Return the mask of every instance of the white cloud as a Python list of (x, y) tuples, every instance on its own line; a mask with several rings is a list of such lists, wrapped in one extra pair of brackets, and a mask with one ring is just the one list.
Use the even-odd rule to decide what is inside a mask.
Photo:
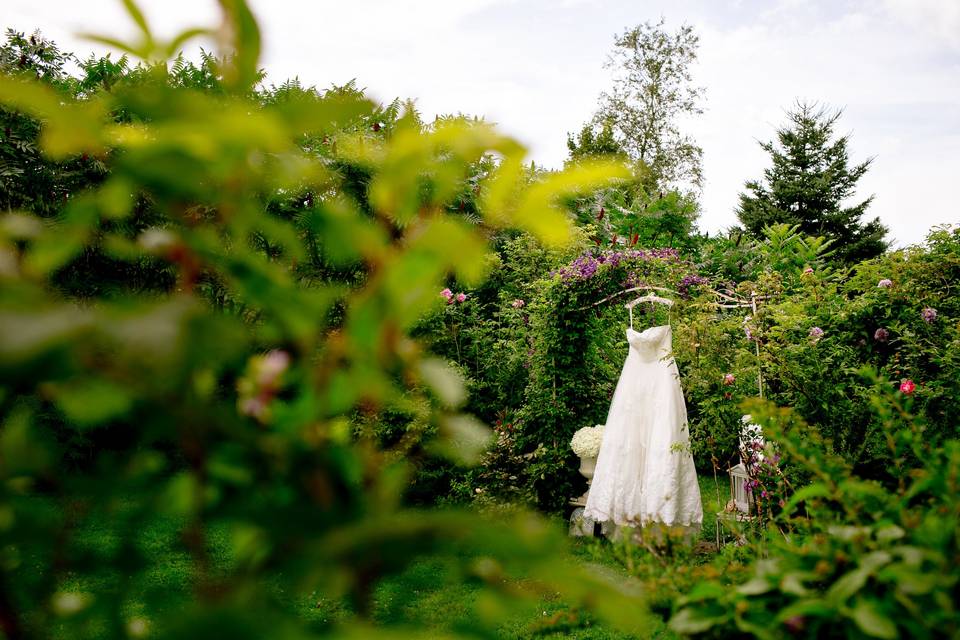
[[(348, 3), (251, 0), (264, 32), (264, 63), (275, 83), (292, 76), (322, 87), (356, 78), (379, 99), (414, 97), (425, 116), (458, 111), (485, 116), (528, 145), (534, 160), (555, 167), (564, 160), (566, 132), (577, 130), (590, 115), (609, 75), (601, 68), (616, 31), (664, 15), (669, 26), (692, 22), (702, 36), (698, 80), (707, 87), (706, 112), (689, 126), (705, 150), (704, 229), (716, 230), (735, 222), (734, 209), (743, 181), (759, 177), (767, 160), (755, 141), (771, 139), (787, 108), (799, 97), (846, 109), (839, 128), (852, 134), (852, 159), (877, 158), (862, 182), (861, 195), (877, 194), (869, 214), (880, 216), (902, 243), (919, 241), (932, 224), (960, 221), (948, 189), (960, 169), (960, 3), (956, 0), (818, 0), (740, 0), (721, 4), (706, 0), (650, 0), (641, 7), (629, 0), (413, 0), (354, 0)], [(81, 53), (93, 48), (72, 36), (75, 31), (106, 31), (130, 36), (135, 31), (115, 0), (13, 0), (4, 18), (21, 30), (38, 26), (65, 47)], [(186, 26), (216, 22), (214, 1), (152, 0), (141, 2), (160, 34), (167, 36)]]
[(884, 0), (883, 5), (893, 19), (909, 25), (924, 35), (931, 36), (946, 43), (955, 49), (960, 49), (960, 3), (955, 0)]

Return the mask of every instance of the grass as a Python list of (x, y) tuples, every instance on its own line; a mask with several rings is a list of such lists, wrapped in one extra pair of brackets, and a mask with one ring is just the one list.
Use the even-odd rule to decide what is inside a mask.
[[(483, 609), (483, 592), (479, 586), (463, 580), (459, 563), (449, 558), (425, 557), (415, 561), (404, 570), (381, 581), (375, 591), (371, 618), (378, 624), (402, 625), (421, 637), (441, 637), (447, 634), (477, 628), (477, 611)], [(85, 573), (82, 579), (69, 579), (60, 585), (61, 591), (94, 593), (105, 599), (112, 596), (123, 601), (122, 616), (129, 620), (145, 614), (148, 601), (150, 610), (176, 611), (188, 607), (192, 600), (193, 563), (180, 544), (180, 527), (175, 520), (158, 518), (140, 530), (135, 544), (147, 559), (149, 570), (128, 581), (116, 569)], [(630, 638), (635, 637), (610, 630), (583, 612), (572, 609), (555, 595), (545, 594), (524, 604), (517, 603), (495, 626), (496, 636), (504, 638), (563, 638), (590, 640)], [(353, 615), (347, 602), (321, 599), (319, 594), (286, 594), (278, 583), (274, 591), (278, 603), (314, 630), (326, 630)], [(626, 580), (629, 576), (622, 551), (609, 543), (594, 539), (579, 539), (571, 542), (573, 562), (602, 565)], [(114, 557), (120, 545), (109, 524), (92, 522), (78, 533), (78, 541), (91, 559)], [(721, 500), (725, 500), (726, 485), (725, 478), (716, 483), (711, 475), (699, 478), (704, 508), (704, 521), (700, 536), (701, 542), (713, 542), (715, 538), (715, 515), (721, 505), (716, 496), (719, 483)], [(216, 567), (229, 566), (227, 531), (212, 529), (206, 532), (212, 564)], [(648, 638), (674, 638), (661, 619), (655, 617)], [(88, 628), (85, 637), (99, 637), (97, 628)], [(693, 561), (703, 563), (705, 545), (700, 544), (701, 552)], [(63, 637), (70, 637), (65, 627)]]

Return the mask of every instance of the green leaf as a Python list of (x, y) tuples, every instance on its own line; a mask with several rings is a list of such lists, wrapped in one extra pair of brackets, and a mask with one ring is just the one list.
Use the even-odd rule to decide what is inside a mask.
[(568, 241), (570, 232), (570, 223), (566, 212), (559, 207), (559, 198), (581, 194), (609, 185), (615, 180), (629, 178), (629, 172), (623, 164), (607, 162), (584, 162), (573, 167), (552, 175), (528, 188), (522, 195), (512, 216), (512, 222), (521, 228), (528, 230), (549, 246), (556, 246), (564, 244)]
[(191, 28), (185, 30), (173, 38), (168, 44), (164, 53), (166, 58), (170, 58), (176, 55), (181, 49), (185, 43), (197, 37), (214, 35), (210, 29), (200, 28)]
[(905, 531), (899, 526), (891, 524), (877, 530), (876, 535), (877, 540), (882, 543), (886, 543), (903, 538), (905, 535)]
[(33, 425), (30, 412), (24, 410), (18, 410), (11, 414), (0, 429), (0, 477), (10, 477), (23, 474), (32, 475), (40, 472), (48, 468), (53, 458), (52, 452), (46, 437)]
[(59, 234), (55, 231), (42, 235), (30, 248), (24, 260), (24, 270), (31, 275), (46, 275), (59, 269), (75, 258), (82, 252), (86, 238), (86, 234), (79, 230), (61, 229)]
[(803, 617), (828, 618), (836, 616), (836, 609), (827, 605), (823, 600), (808, 598), (796, 601), (779, 610), (776, 617), (776, 621), (781, 624), (791, 618), (799, 616)]
[(466, 465), (472, 465), (477, 463), (482, 453), (490, 443), (492, 438), (492, 433), (490, 429), (475, 418), (465, 414), (460, 414), (447, 417), (441, 421), (441, 441), (432, 446), (437, 452), (453, 460)]
[(861, 630), (869, 636), (886, 640), (893, 640), (899, 637), (896, 626), (892, 620), (879, 608), (874, 600), (859, 600), (854, 607), (850, 616)]
[(859, 566), (845, 574), (834, 583), (827, 592), (827, 600), (837, 603), (843, 602), (863, 588), (870, 576), (878, 569), (891, 560), (891, 556), (884, 552), (874, 552), (861, 558)]
[(146, 42), (152, 42), (152, 38), (148, 24), (144, 15), (134, 0), (122, 0), (123, 4), (126, 9), (128, 14), (138, 26), (143, 34)]
[(817, 482), (802, 488), (795, 492), (787, 502), (782, 510), (784, 514), (791, 514), (801, 502), (818, 497), (830, 497), (831, 490), (823, 483)]
[(719, 616), (706, 613), (694, 607), (685, 607), (671, 618), (668, 625), (671, 630), (677, 633), (687, 635), (692, 635), (706, 632), (714, 626), (725, 622), (727, 616), (723, 615)]
[(756, 577), (737, 587), (736, 591), (739, 593), (750, 596), (763, 594), (773, 590), (774, 586), (768, 579), (761, 577)]
[(808, 574), (796, 572), (791, 572), (783, 576), (780, 585), (780, 589), (782, 592), (802, 597), (806, 596), (809, 591), (804, 585), (802, 580), (809, 578)]
[(52, 393), (55, 403), (73, 425), (82, 429), (93, 427), (115, 420), (127, 414), (133, 405), (133, 398), (126, 388), (106, 380), (93, 378), (52, 386)]
[(381, 259), (386, 250), (387, 239), (382, 228), (360, 215), (344, 202), (338, 201), (326, 204), (320, 209), (307, 212), (301, 217), (303, 222), (318, 235), (325, 258), (336, 265), (343, 265), (358, 261), (363, 257), (372, 261)]
[(0, 311), (0, 368), (22, 366), (27, 360), (41, 356), (47, 351), (67, 346), (92, 327), (93, 315), (89, 312), (79, 310), (72, 306), (65, 306), (57, 308), (40, 310), (34, 312)]
[(97, 201), (100, 210), (107, 219), (121, 219), (126, 217), (131, 211), (134, 201), (134, 187), (129, 181), (118, 177), (109, 180), (102, 186), (97, 194)]
[(865, 584), (870, 574), (862, 569), (856, 569), (847, 573), (837, 580), (830, 588), (827, 593), (828, 600), (835, 602), (843, 602), (862, 588)]
[(201, 486), (195, 475), (189, 472), (180, 472), (168, 480), (161, 499), (160, 507), (165, 514), (180, 517), (185, 517), (194, 514), (199, 508), (202, 500), (201, 495)]
[(466, 400), (465, 382), (460, 372), (439, 358), (427, 358), (420, 363), (420, 373), (424, 380), (447, 407), (452, 408), (459, 406)]
[(261, 51), (261, 36), (256, 20), (245, 0), (219, 0), (226, 22), (229, 26), (232, 41), (230, 45), (233, 49), (231, 53), (233, 57), (226, 69), (228, 82), (238, 92), (245, 92), (254, 86), (259, 77), (259, 69), (258, 65)]
[(90, 33), (82, 33), (78, 35), (83, 39), (103, 45), (107, 47), (121, 51), (142, 59), (148, 59), (150, 51), (141, 46), (131, 45), (117, 39)]
[(717, 583), (711, 582), (700, 582), (685, 596), (681, 599), (681, 604), (687, 604), (701, 601), (721, 598), (727, 593), (727, 589)]

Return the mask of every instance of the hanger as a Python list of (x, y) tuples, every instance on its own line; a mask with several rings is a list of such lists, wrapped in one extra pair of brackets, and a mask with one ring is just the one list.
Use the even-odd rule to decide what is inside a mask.
[(624, 305), (629, 311), (630, 328), (633, 329), (633, 308), (638, 304), (645, 302), (657, 303), (666, 305), (669, 308), (674, 305), (674, 301), (670, 299), (661, 297), (654, 294), (649, 294), (637, 298), (629, 302)]

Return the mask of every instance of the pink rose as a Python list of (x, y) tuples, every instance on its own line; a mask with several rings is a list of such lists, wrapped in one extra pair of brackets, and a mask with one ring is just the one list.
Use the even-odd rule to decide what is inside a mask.
[(261, 420), (267, 415), (267, 406), (263, 399), (259, 397), (240, 399), (239, 406), (240, 413)]
[(453, 295), (452, 291), (448, 288), (444, 288), (440, 293), (440, 295), (446, 299), (448, 303), (452, 302), (453, 296)]
[(517, 309), (521, 308), (525, 305), (525, 301), (521, 299), (515, 299), (512, 303), (512, 307)]
[(906, 379), (901, 383), (899, 388), (901, 392), (907, 395), (911, 395), (916, 391), (916, 386), (914, 382), (910, 379)]
[(727, 386), (734, 385), (736, 379), (733, 373), (728, 373), (723, 376), (723, 384)]
[(257, 384), (263, 387), (275, 386), (279, 378), (287, 369), (290, 363), (290, 356), (287, 352), (280, 350), (272, 350), (256, 362), (256, 378)]
[(459, 304), (465, 301), (467, 297), (466, 294), (461, 292), (461, 293), (456, 294), (456, 300)]

